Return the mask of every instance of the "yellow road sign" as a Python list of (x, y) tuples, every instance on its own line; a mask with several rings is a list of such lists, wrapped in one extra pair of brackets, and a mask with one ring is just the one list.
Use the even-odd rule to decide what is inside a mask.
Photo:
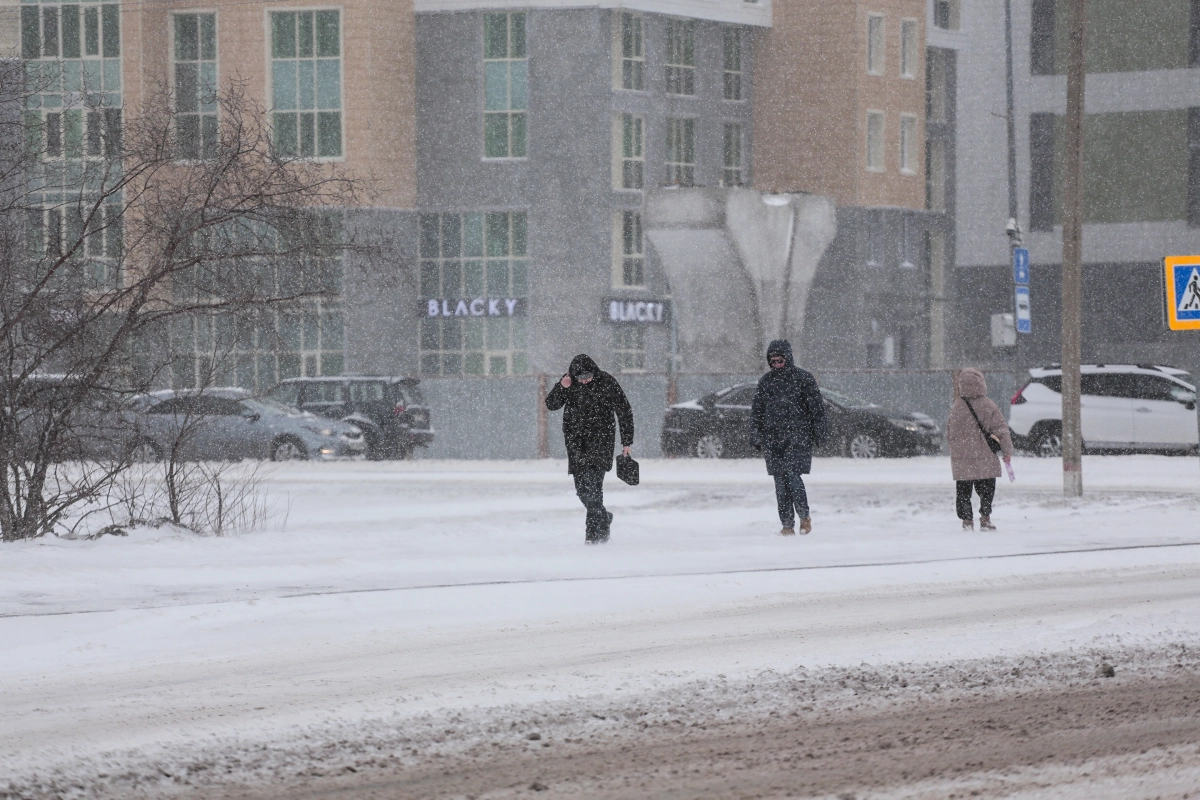
[(1171, 256), (1164, 259), (1165, 278), (1164, 283), (1168, 325), (1171, 330), (1200, 330), (1200, 256)]

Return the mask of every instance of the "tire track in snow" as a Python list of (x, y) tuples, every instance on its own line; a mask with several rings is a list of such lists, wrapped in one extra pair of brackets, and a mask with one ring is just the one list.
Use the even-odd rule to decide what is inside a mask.
[[(656, 573), (497, 580), (454, 583), (420, 584), (404, 586), (340, 589), (288, 593), (255, 597), (254, 599), (292, 599), (330, 596), (503, 586), (618, 581), (627, 580), (708, 577), (831, 570), (862, 569), (904, 566), (915, 566), (1064, 555), (1200, 547), (1200, 542), (1182, 542), (1098, 547), (952, 557), (946, 558), (753, 568), (666, 573)], [(126, 610), (152, 610), (200, 606), (209, 606), (246, 602), (245, 597), (232, 600), (173, 603), (129, 607), (116, 607), (20, 613), (0, 613), (0, 619), (65, 616), (108, 613)]]

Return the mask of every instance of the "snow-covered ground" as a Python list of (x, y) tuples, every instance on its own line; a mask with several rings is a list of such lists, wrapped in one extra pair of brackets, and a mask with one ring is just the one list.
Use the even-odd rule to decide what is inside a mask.
[(430, 712), (647, 692), (718, 676), (734, 679), (770, 670), (1007, 657), (1080, 648), (1200, 643), (1200, 469), (1195, 458), (1136, 457), (1085, 458), (1085, 499), (1062, 502), (1060, 462), (1018, 458), (1016, 484), (1001, 480), (996, 503), (997, 533), (964, 533), (955, 518), (948, 460), (939, 457), (882, 461), (818, 460), (808, 482), (815, 529), (810, 537), (779, 538), (772, 486), (760, 461), (644, 461), (640, 488), (607, 481), (607, 502), (616, 517), (609, 545), (584, 547), (581, 510), (562, 461), (285, 464), (271, 469), (266, 488), (287, 519), (267, 531), (203, 538), (162, 529), (90, 541), (49, 539), (0, 547), (0, 772), (12, 777), (121, 768), (144, 755), (233, 742), (273, 743), (322, 726), (349, 727)]

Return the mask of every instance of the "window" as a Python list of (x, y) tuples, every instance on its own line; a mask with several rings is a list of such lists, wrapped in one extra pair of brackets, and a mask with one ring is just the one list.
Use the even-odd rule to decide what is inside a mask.
[(867, 147), (866, 168), (871, 171), (884, 171), (885, 167), (884, 156), (884, 113), (879, 111), (868, 111), (867, 116), (867, 130), (866, 143)]
[(949, 50), (930, 48), (927, 54), (926, 67), (926, 116), (929, 122), (942, 123), (948, 121), (948, 68)]
[(215, 158), (217, 142), (217, 111), (216, 15), (212, 13), (198, 14), (177, 14), (173, 16), (174, 30), (174, 83), (176, 154), (180, 159), (191, 160)]
[(915, 77), (919, 59), (919, 30), (917, 20), (906, 19), (901, 22), (900, 72), (903, 77), (911, 78)]
[[(1154, 222), (1185, 222), (1189, 216), (1189, 109), (1088, 114), (1084, 118), (1083, 220), (1085, 224), (1112, 224)], [(1064, 117), (1051, 114), (1030, 114), (1030, 229), (1047, 230), (1061, 223), (1061, 193), (1064, 138)]]
[(635, 211), (617, 211), (615, 215), (615, 232), (614, 287), (638, 287), (644, 285), (644, 250), (642, 220), (642, 215)]
[[(1132, 72), (1179, 69), (1197, 66), (1200, 59), (1200, 5), (1189, 0), (1143, 0), (1139, 2), (1114, 2), (1108, 0), (1088, 6), (1086, 62), (1088, 73)], [(1032, 0), (1031, 9), (1030, 69), (1033, 75), (1065, 74), (1067, 68), (1069, 40), (1069, 3), (1064, 0)]]
[(645, 121), (643, 116), (631, 114), (621, 114), (614, 119), (614, 132), (615, 136), (614, 151), (618, 156), (614, 161), (614, 188), (629, 190), (640, 190), (644, 188), (644, 131)]
[[(423, 298), (526, 298), (528, 294), (526, 213), (519, 211), (457, 214), (421, 214), (420, 219), (421, 292)], [(420, 365), (424, 375), (496, 375), (525, 374), (528, 370), (526, 349), (527, 327), (524, 315), (435, 318), (422, 317), (420, 329)]]
[(933, 19), (935, 27), (950, 30), (957, 30), (959, 26), (959, 0), (933, 0)]
[(667, 118), (666, 185), (693, 186), (695, 173), (695, 120), (688, 118)]
[(526, 152), (527, 62), (526, 58), (525, 15), (521, 13), (490, 13), (484, 15), (484, 158), (525, 158)]
[(867, 73), (881, 76), (884, 72), (884, 17), (880, 15), (869, 15), (867, 27)]
[[(218, 233), (245, 242), (238, 247), (277, 249), (280, 257), (237, 259), (245, 280), (253, 280), (264, 293), (282, 297), (294, 296), (320, 288), (327, 292), (321, 299), (305, 300), (299, 307), (282, 310), (267, 309), (252, 315), (234, 315), (217, 311), (197, 313), (177, 320), (171, 332), (172, 346), (178, 357), (172, 369), (174, 386), (235, 385), (262, 391), (287, 378), (342, 374), (344, 364), (342, 303), (342, 218), (335, 213), (310, 214), (295, 222), (306, 231), (301, 236), (315, 236), (328, 245), (322, 254), (297, 254), (295, 235), (284, 228), (270, 228), (247, 221)], [(212, 280), (239, 279), (236, 273), (197, 269), (190, 275), (177, 278), (171, 291), (180, 303), (204, 305)]]
[(900, 133), (900, 171), (905, 174), (916, 174), (916, 167), (917, 163), (916, 150), (918, 132), (917, 119), (915, 115), (903, 114), (901, 118)]
[(737, 28), (727, 27), (723, 29), (723, 62), (724, 70), (723, 99), (730, 101), (742, 100), (742, 42), (741, 29)]
[(210, 385), (236, 385), (258, 391), (267, 389), (282, 379), (302, 376), (339, 375), (343, 370), (343, 321), (340, 304), (335, 301), (309, 301), (304, 308), (285, 313), (266, 311), (253, 318), (220, 313), (199, 313), (177, 319), (173, 325), (172, 346), (179, 355), (171, 370), (175, 388)]
[(617, 69), (614, 78), (616, 88), (625, 90), (638, 91), (644, 90), (644, 72), (645, 66), (644, 43), (644, 23), (642, 15), (624, 12), (619, 14), (619, 25), (616, 30)]
[(691, 20), (670, 19), (667, 24), (666, 90), (668, 94), (691, 95), (695, 94), (695, 22)]
[(613, 357), (618, 370), (622, 372), (644, 371), (646, 363), (645, 332), (645, 326), (632, 324), (617, 325), (614, 330), (614, 340)]
[(343, 156), (340, 11), (335, 10), (270, 12), (272, 44), (272, 116), (274, 143), (278, 151), (289, 156), (330, 158)]
[(1192, 108), (1188, 110), (1187, 147), (1188, 148), (1186, 212), (1188, 227), (1200, 227), (1200, 108)]
[(925, 166), (926, 184), (926, 210), (941, 212), (946, 211), (946, 182), (947, 178), (946, 149), (945, 142), (936, 140), (929, 140), (926, 144), (926, 162)]
[[(57, 59), (99, 58), (116, 59), (120, 57), (120, 11), (118, 3), (99, 3), (94, 0), (79, 0), (73, 3), (26, 1), (21, 7), (21, 27), (22, 57), (27, 60), (44, 58)], [(113, 84), (111, 90), (119, 90), (119, 84)]]
[(743, 156), (742, 125), (738, 123), (725, 123), (724, 128), (723, 151), (723, 183), (727, 186), (739, 186), (743, 184)]
[(30, 92), (23, 118), (25, 146), (43, 162), (31, 169), (33, 191), (26, 196), (25, 228), (27, 253), (32, 259), (71, 257), (70, 272), (87, 287), (110, 288), (118, 284), (118, 266), (123, 247), (119, 193), (111, 198), (113, 205), (96, 208), (91, 186), (120, 178), (118, 173), (111, 173), (102, 165), (96, 170), (87, 160), (118, 158), (122, 151), (122, 107), (120, 4), (93, 0), (70, 2), (27, 0), (20, 5), (21, 51)]

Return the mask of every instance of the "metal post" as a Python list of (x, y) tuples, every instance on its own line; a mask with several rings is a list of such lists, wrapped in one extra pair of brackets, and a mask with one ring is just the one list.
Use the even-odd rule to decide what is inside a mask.
[(1062, 334), (1061, 338), (1062, 404), (1063, 492), (1066, 498), (1081, 497), (1083, 492), (1080, 396), (1082, 257), (1083, 133), (1085, 81), (1086, 0), (1071, 0), (1070, 6), (1064, 179), (1062, 283)]
[[(1005, 14), (1006, 78), (1006, 127), (1007, 149), (1008, 213), (1010, 227), (1006, 231), (1009, 235), (1009, 265), (1013, 263), (1013, 251), (1021, 245), (1017, 179), (1017, 164), (1015, 124), (1015, 102), (1011, 0), (1005, 0), (1004, 7)], [(1018, 371), (1024, 370), (1021, 343), (1021, 334), (1017, 333), (1013, 357)], [(1014, 327), (1016, 324), (1016, 309), (1014, 304)]]
[(537, 457), (541, 459), (549, 458), (548, 413), (545, 400), (548, 393), (548, 377), (544, 374), (538, 374), (537, 390), (538, 394), (537, 399)]

